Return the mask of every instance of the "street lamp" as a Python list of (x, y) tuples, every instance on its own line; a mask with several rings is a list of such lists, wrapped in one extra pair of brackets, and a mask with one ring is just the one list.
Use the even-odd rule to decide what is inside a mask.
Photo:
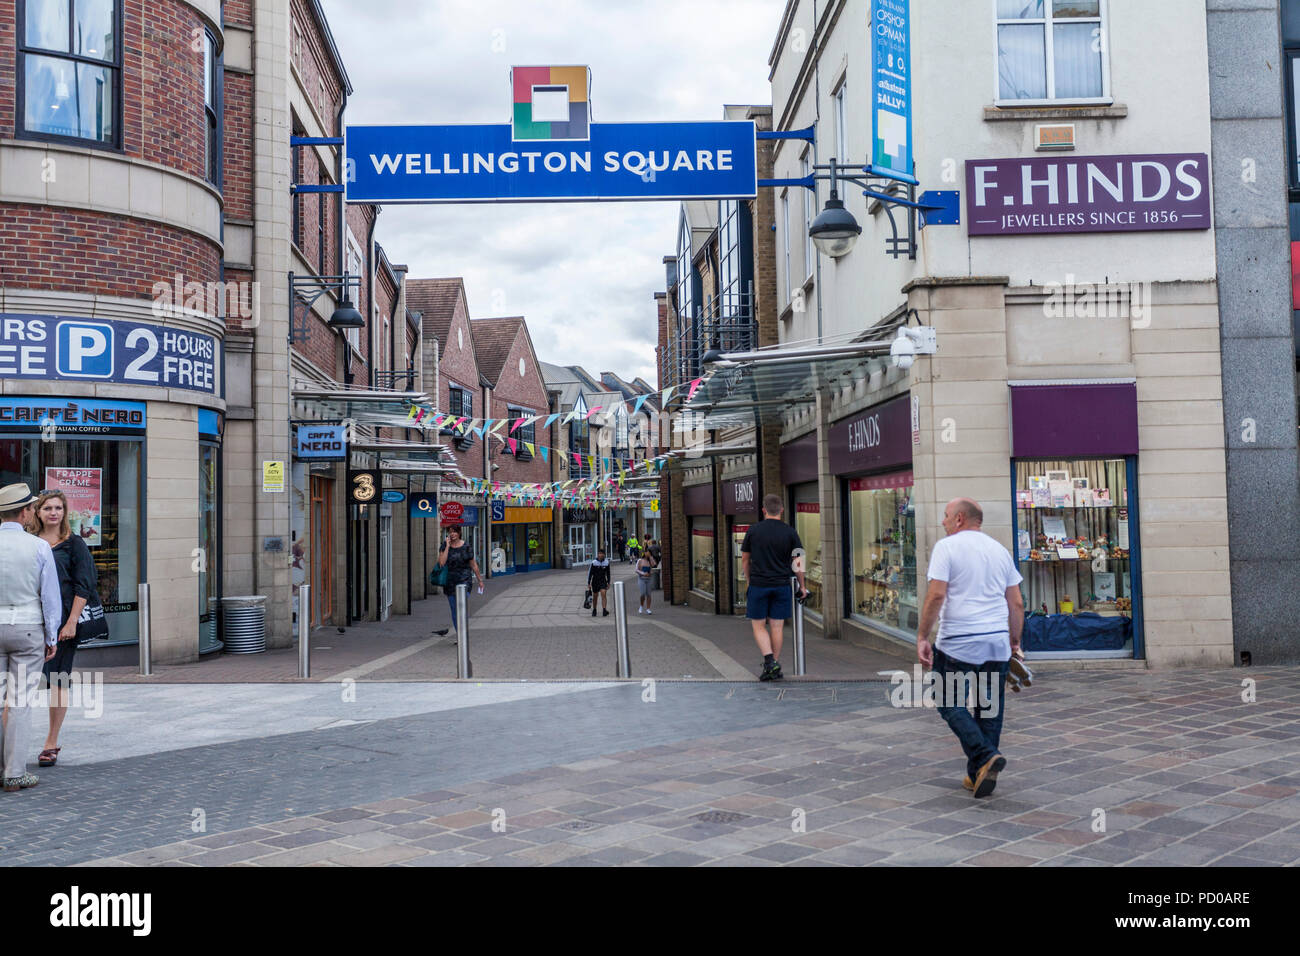
[[(350, 297), (345, 292), (345, 296), (331, 316), (327, 324), (334, 330), (360, 329), (365, 327), (365, 319), (354, 306)], [(343, 281), (346, 285), (347, 279), (346, 274)]]
[(812, 222), (809, 229), (809, 236), (820, 251), (827, 256), (837, 259), (845, 255), (852, 249), (863, 229), (837, 196), (833, 187), (824, 209)]

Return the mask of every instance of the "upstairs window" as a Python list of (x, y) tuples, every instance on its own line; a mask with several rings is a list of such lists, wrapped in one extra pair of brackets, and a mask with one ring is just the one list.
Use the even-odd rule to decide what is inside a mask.
[(205, 174), (208, 182), (220, 186), (221, 174), (221, 126), (220, 122), (222, 83), (222, 71), (221, 60), (217, 53), (215, 36), (205, 30), (204, 37), (204, 121), (205, 143)]
[(995, 0), (997, 59), (997, 104), (1011, 105), (1109, 102), (1110, 96), (1106, 33), (1107, 25), (1106, 0)]
[(20, 135), (71, 140), (109, 147), (120, 146), (119, 114), (121, 63), (121, 11), (116, 0), (17, 0), (19, 58), (17, 84)]

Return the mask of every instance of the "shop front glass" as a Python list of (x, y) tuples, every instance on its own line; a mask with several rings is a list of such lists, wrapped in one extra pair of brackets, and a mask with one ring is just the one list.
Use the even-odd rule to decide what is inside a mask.
[(199, 653), (216, 649), (218, 645), (217, 630), (220, 572), (221, 562), (219, 548), (220, 541), (218, 516), (219, 472), (220, 449), (218, 445), (208, 442), (199, 442), (199, 454), (198, 545), (204, 558), (198, 575), (199, 601)]
[(515, 537), (514, 533), (515, 525), (493, 524), (491, 531), (492, 547), (490, 557), (490, 562), (492, 573), (497, 574), (513, 573), (515, 569)]
[(60, 438), (46, 442), (37, 437), (0, 437), (0, 486), (21, 482), (34, 491), (61, 489), (67, 495), (72, 533), (80, 536), (88, 545), (97, 570), (99, 594), (108, 620), (110, 638), (92, 645), (138, 642), (138, 588), (141, 572), (141, 441), (129, 439), (96, 439)]
[(541, 565), (550, 565), (550, 526), (537, 523), (526, 524), (528, 564), (532, 566)]
[(805, 601), (805, 610), (820, 615), (823, 608), (821, 534), (821, 523), (817, 484), (811, 483), (794, 487), (794, 526), (805, 551), (806, 558), (805, 571), (805, 585), (809, 594)]
[(1041, 655), (1125, 657), (1133, 655), (1135, 620), (1140, 621), (1140, 593), (1136, 593), (1137, 527), (1136, 500), (1129, 499), (1136, 458), (1070, 460), (1019, 460), (1015, 462), (1015, 543), (1027, 616), (1023, 640), (1024, 651)]
[(847, 484), (850, 543), (850, 614), (867, 622), (902, 632), (914, 640), (919, 620), (917, 586), (915, 513), (912, 498), (912, 473), (908, 473), (850, 479)]
[(715, 579), (714, 520), (710, 517), (690, 517), (691, 589), (710, 595), (714, 595)]
[(733, 604), (737, 607), (745, 606), (747, 597), (747, 583), (742, 565), (742, 552), (741, 548), (746, 534), (750, 528), (750, 524), (733, 524), (731, 536), (732, 549), (733, 585)]

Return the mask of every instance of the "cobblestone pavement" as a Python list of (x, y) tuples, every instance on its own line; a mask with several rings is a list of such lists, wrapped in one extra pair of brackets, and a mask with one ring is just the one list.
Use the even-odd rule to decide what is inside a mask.
[[(581, 607), (587, 571), (577, 569), (513, 575), (489, 580), (485, 595), (470, 597), (470, 654), (475, 679), (609, 679), (617, 674), (614, 615), (594, 617)], [(636, 614), (637, 590), (631, 565), (614, 565), (614, 578), (626, 582), (632, 675), (637, 677), (756, 680), (761, 664), (748, 622), (741, 616), (721, 616), (663, 604), (661, 592), (655, 592), (651, 616)], [(312, 633), (313, 680), (447, 680), (456, 678), (455, 634), (438, 637), (432, 631), (451, 626), (446, 598), (435, 596), (416, 603), (413, 615), (397, 615), (382, 623), (357, 623), (342, 633), (335, 627), (318, 628)], [(297, 649), (289, 648), (252, 655), (218, 655), (197, 664), (155, 667), (154, 677), (141, 679), (135, 667), (105, 668), (105, 680), (116, 682), (248, 682), (296, 680)], [(905, 648), (888, 655), (844, 640), (825, 640), (811, 621), (805, 630), (808, 678), (828, 680), (876, 679), (881, 671), (909, 665), (913, 654)], [(793, 673), (793, 633), (787, 625), (782, 659), (787, 676)]]
[[(1181, 671), (1048, 673), (1010, 701), (1003, 748), (1010, 762), (992, 797), (976, 801), (960, 785), (964, 761), (953, 737), (932, 710), (890, 707), (890, 683), (630, 683), (523, 699), (494, 700), (495, 685), (431, 685), (486, 696), (430, 713), (412, 688), (409, 713), (278, 735), (269, 703), (267, 735), (192, 747), (181, 728), (166, 751), (118, 758), (106, 742), (98, 761), (46, 770), (38, 789), (0, 797), (0, 862), (19, 863), (334, 865), (733, 865), (958, 864), (981, 865), (1218, 864), (1272, 865), (1300, 863), (1300, 667)], [(194, 709), (222, 718), (208, 695), (225, 689), (193, 687)], [(82, 718), (73, 713), (64, 737), (75, 753)], [(1254, 682), (1255, 702), (1242, 702), (1246, 679)], [(166, 688), (116, 688), (151, 696)], [(207, 829), (191, 832), (199, 810)]]

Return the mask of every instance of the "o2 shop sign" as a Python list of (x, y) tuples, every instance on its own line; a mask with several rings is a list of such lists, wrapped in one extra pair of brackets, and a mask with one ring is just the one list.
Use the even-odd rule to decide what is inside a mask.
[(98, 381), (182, 389), (209, 394), (218, 393), (219, 345), (215, 337), (193, 331), (141, 323), (45, 315), (0, 313), (0, 378)]
[(1211, 228), (1208, 156), (1178, 153), (1072, 157), (1039, 157), (1023, 159), (974, 160), (966, 163), (966, 196), (968, 233), (973, 236), (1136, 231), (1200, 230)]

